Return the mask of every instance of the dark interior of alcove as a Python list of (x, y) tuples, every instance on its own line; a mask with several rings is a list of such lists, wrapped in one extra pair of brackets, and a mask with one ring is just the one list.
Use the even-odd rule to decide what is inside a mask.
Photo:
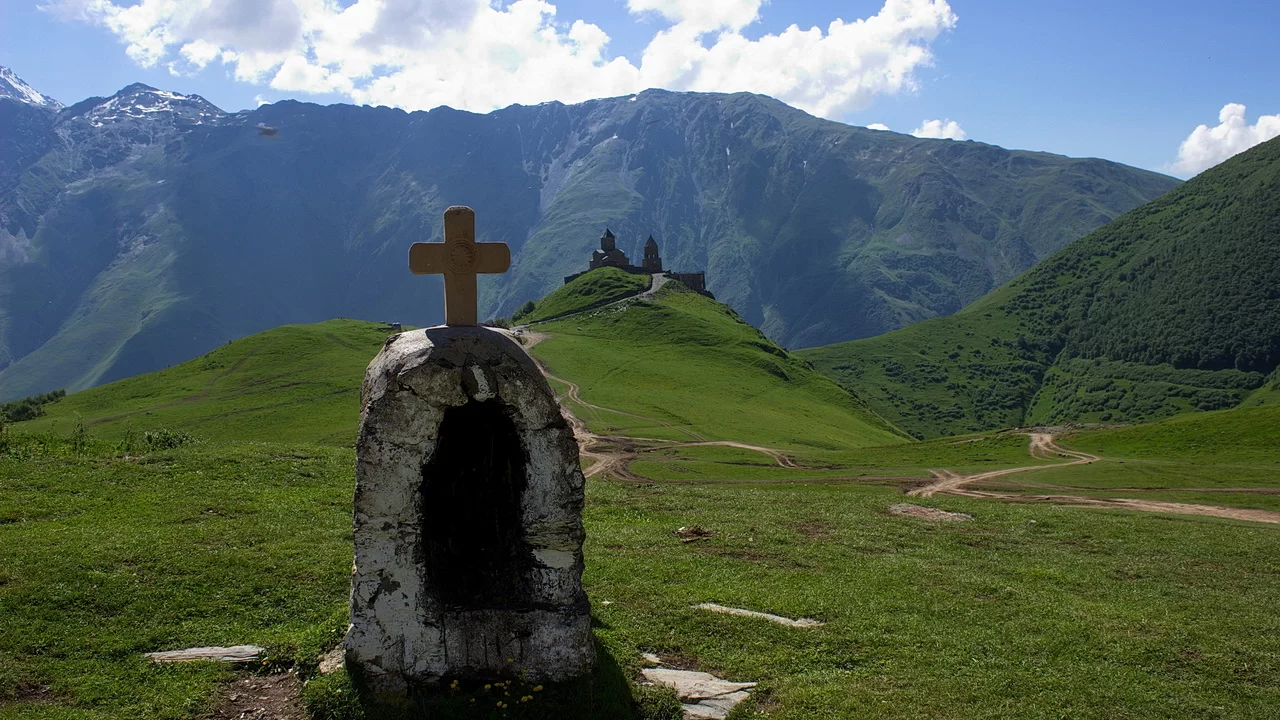
[(525, 541), (520, 500), (525, 486), (527, 455), (505, 406), (497, 400), (472, 402), (445, 410), (435, 450), (423, 469), (422, 501), (423, 523), (422, 543), (430, 586), (445, 605), (457, 609), (515, 609), (528, 605), (527, 571), (533, 559)]

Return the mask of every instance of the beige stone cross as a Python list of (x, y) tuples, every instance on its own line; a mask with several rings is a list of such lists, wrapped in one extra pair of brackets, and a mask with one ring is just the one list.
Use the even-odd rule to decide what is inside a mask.
[(444, 212), (444, 243), (413, 243), (409, 251), (409, 267), (413, 274), (443, 274), (445, 283), (445, 324), (450, 325), (477, 325), (477, 273), (504, 273), (510, 267), (510, 249), (505, 243), (475, 243), (475, 212), (468, 206), (451, 206)]

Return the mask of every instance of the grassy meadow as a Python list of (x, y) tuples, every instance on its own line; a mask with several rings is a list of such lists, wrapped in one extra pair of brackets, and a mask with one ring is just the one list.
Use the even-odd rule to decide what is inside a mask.
[[(631, 469), (642, 481), (595, 476), (587, 484), (586, 584), (602, 661), (596, 677), (505, 711), (474, 711), (463, 701), (482, 692), (464, 687), (457, 707), (432, 717), (599, 717), (656, 720), (678, 717), (671, 696), (633, 685), (644, 651), (730, 679), (761, 683), (733, 720), (881, 718), (1272, 718), (1280, 706), (1280, 526), (1210, 518), (946, 496), (903, 498), (941, 467), (963, 473), (1061, 462), (1029, 457), (1026, 436), (1002, 431), (911, 442), (836, 386), (701, 295), (663, 291), (655, 299), (538, 326), (550, 335), (532, 349), (554, 374), (577, 387), (581, 403), (555, 382), (565, 404), (601, 436), (639, 438)], [(338, 642), (345, 623), (351, 552), (351, 504), (360, 377), (388, 332), (376, 323), (335, 321), (279, 329), (237, 341), (184, 365), (67, 396), (44, 406), (45, 416), (6, 427), (0, 441), (0, 720), (95, 720), (208, 717), (237, 672), (210, 664), (153, 666), (142, 653), (203, 645), (259, 644), (270, 652), (259, 672), (295, 671), (313, 717), (340, 720), (379, 717), (356, 701), (346, 676), (316, 676), (317, 657)], [(1152, 425), (1077, 429), (1058, 439), (1063, 446), (1102, 455), (1099, 463), (1038, 470), (995, 479), (999, 491), (1160, 498), (1278, 510), (1270, 492), (1280, 487), (1280, 402), (1256, 407), (1183, 415)], [(703, 601), (823, 621), (821, 628), (797, 629), (692, 609)], [(937, 523), (887, 512), (902, 501), (972, 514), (969, 523)], [(798, 467), (782, 467), (766, 453), (738, 447), (687, 445), (700, 438), (748, 443), (783, 451)], [(702, 541), (683, 542), (676, 529), (697, 526), (709, 533)]]
[(45, 407), (45, 415), (21, 425), (24, 431), (69, 433), (81, 422), (95, 437), (117, 440), (128, 434), (161, 427), (188, 432), (210, 441), (245, 439), (353, 446), (358, 422), (360, 387), (365, 368), (382, 346), (390, 332), (384, 324), (341, 319), (307, 325), (292, 325), (233, 341), (194, 360), (167, 369), (130, 378), (74, 394)]
[(630, 273), (611, 267), (603, 267), (583, 275), (555, 290), (535, 303), (528, 303), (522, 311), (516, 313), (512, 320), (522, 323), (539, 322), (582, 310), (590, 307), (636, 295), (648, 289), (651, 282), (650, 276)]
[(834, 450), (904, 441), (905, 436), (833, 382), (744, 323), (728, 307), (672, 283), (656, 292), (657, 301), (623, 304), (537, 326), (535, 330), (552, 336), (532, 349), (553, 375), (574, 381), (593, 404), (651, 418), (657, 422), (602, 411), (586, 412), (580, 417), (596, 431), (619, 429), (630, 435), (675, 438), (731, 439), (780, 447)]
[[(604, 655), (630, 677), (639, 667), (639, 652), (650, 651), (728, 678), (761, 682), (761, 691), (736, 717), (799, 718), (898, 717), (1268, 718), (1280, 704), (1280, 620), (1272, 610), (1280, 599), (1280, 534), (1273, 527), (1202, 519), (941, 498), (924, 503), (974, 514), (972, 523), (938, 524), (885, 512), (902, 497), (895, 488), (860, 482), (625, 483), (604, 479), (588, 483), (586, 579)], [(109, 443), (90, 446), (76, 456), (69, 443), (0, 460), (0, 602), (0, 718), (186, 718), (209, 712), (231, 671), (209, 664), (160, 667), (144, 662), (142, 652), (208, 644), (257, 643), (271, 648), (270, 668), (293, 667), (307, 679), (320, 652), (335, 643), (345, 622), (353, 458), (351, 449), (248, 442), (208, 443), (121, 457)], [(704, 601), (822, 620), (824, 627), (801, 630), (690, 609)], [(319, 708), (332, 708), (334, 684), (311, 679), (308, 688)], [(683, 544), (673, 531), (694, 524), (712, 532), (708, 540)]]

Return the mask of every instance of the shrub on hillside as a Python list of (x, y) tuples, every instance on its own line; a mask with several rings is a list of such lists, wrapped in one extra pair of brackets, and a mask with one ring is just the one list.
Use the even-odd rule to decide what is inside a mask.
[(9, 422), (20, 422), (36, 418), (44, 414), (43, 406), (61, 399), (66, 395), (65, 390), (57, 390), (47, 393), (28, 397), (18, 400), (0, 404), (0, 418)]
[(143, 437), (143, 443), (149, 451), (153, 451), (177, 448), (194, 442), (194, 437), (183, 431), (176, 431), (165, 428), (146, 431)]
[(535, 310), (536, 306), (535, 301), (530, 300), (525, 303), (513, 314), (512, 319), (514, 321), (518, 321), (531, 313)]

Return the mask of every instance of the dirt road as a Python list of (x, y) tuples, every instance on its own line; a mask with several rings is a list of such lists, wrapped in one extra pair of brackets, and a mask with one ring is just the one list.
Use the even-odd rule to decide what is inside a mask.
[[(1077, 507), (1123, 509), (1159, 513), (1204, 516), (1276, 524), (1280, 524), (1280, 512), (1130, 498), (1096, 498), (1067, 495), (1037, 495), (1002, 493), (970, 488), (973, 484), (1019, 473), (1093, 463), (1101, 460), (1101, 456), (1063, 448), (1056, 444), (1054, 435), (1048, 432), (1029, 432), (1029, 455), (1038, 459), (1064, 458), (1065, 462), (1000, 469), (965, 476), (947, 469), (930, 470), (936, 479), (931, 484), (908, 491), (909, 495), (928, 498), (940, 494), (1015, 502), (1044, 502)], [(563, 396), (584, 407), (642, 420), (689, 435), (694, 441), (684, 442), (616, 435), (604, 436), (595, 434), (562, 403), (562, 407), (579, 443), (581, 455), (591, 463), (583, 473), (588, 477), (608, 474), (623, 480), (644, 481), (648, 479), (630, 471), (629, 466), (641, 453), (677, 447), (710, 446), (733, 447), (762, 453), (772, 458), (778, 466), (791, 469), (806, 469), (789, 456), (775, 449), (732, 441), (711, 441), (691, 430), (656, 419), (603, 407), (582, 400), (578, 384), (553, 375), (535, 358), (540, 369), (547, 378), (563, 384), (568, 389)], [(528, 349), (545, 339), (547, 335), (523, 329), (520, 339)]]
[(1065, 449), (1055, 444), (1053, 435), (1048, 433), (1028, 433), (1030, 438), (1029, 453), (1035, 459), (1050, 459), (1055, 455), (1072, 459), (1066, 462), (1051, 464), (1008, 468), (966, 476), (961, 475), (949, 470), (929, 470), (938, 479), (932, 484), (909, 491), (909, 495), (921, 497), (931, 497), (938, 493), (962, 494), (957, 492), (966, 485), (972, 483), (1021, 472), (1091, 463), (1100, 460), (1099, 456)]
[(1005, 493), (971, 489), (971, 484), (1017, 473), (1097, 462), (1103, 458), (1092, 454), (1064, 449), (1057, 445), (1052, 434), (1032, 432), (1030, 436), (1029, 453), (1034, 458), (1049, 459), (1055, 456), (1070, 458), (1067, 462), (1004, 469), (969, 475), (961, 475), (947, 469), (931, 470), (936, 479), (934, 483), (909, 491), (909, 496), (930, 497), (939, 494), (1017, 502), (1044, 502), (1070, 506), (1109, 509), (1124, 509), (1158, 513), (1205, 516), (1265, 523), (1280, 524), (1280, 512), (1130, 498), (1097, 498), (1068, 495), (1036, 495)]

